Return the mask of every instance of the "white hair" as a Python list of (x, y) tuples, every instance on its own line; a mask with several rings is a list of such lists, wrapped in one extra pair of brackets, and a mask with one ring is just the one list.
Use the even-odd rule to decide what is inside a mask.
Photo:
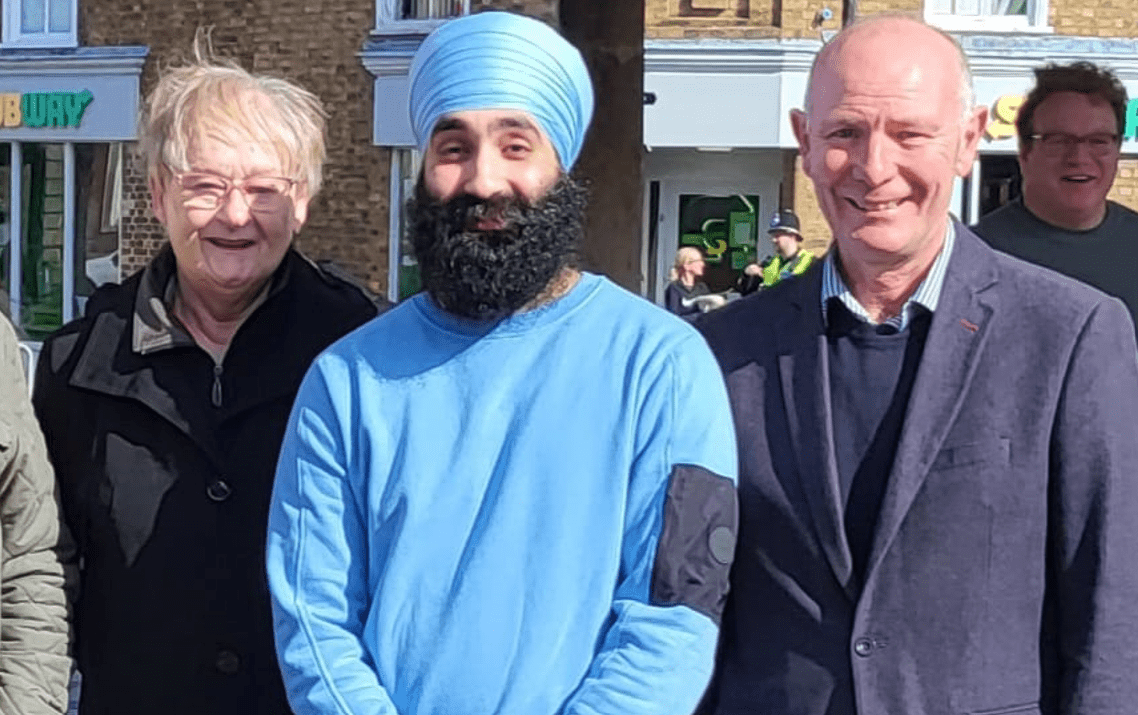
[(292, 177), (304, 182), (310, 197), (320, 190), (325, 152), (325, 112), (319, 99), (312, 93), (284, 79), (251, 74), (234, 63), (215, 59), (209, 50), (202, 52), (202, 34), (200, 30), (194, 46), (195, 62), (163, 72), (146, 102), (140, 139), (149, 177), (156, 177), (163, 166), (179, 171), (189, 170), (188, 154), (193, 143), (208, 135), (239, 141), (250, 140), (273, 148)]

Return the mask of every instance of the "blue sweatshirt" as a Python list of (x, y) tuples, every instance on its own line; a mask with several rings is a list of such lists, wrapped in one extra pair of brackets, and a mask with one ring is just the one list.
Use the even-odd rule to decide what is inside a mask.
[(419, 294), (333, 345), (313, 364), (298, 394), (280, 459), (270, 517), (268, 560), (279, 659), (292, 706), (297, 714), (388, 715), (689, 715), (710, 678), (735, 531), (734, 481), (737, 461), (731, 417), (720, 371), (703, 340), (690, 326), (598, 276), (585, 274), (566, 297), (491, 325), (464, 321), (442, 312), (425, 294)]

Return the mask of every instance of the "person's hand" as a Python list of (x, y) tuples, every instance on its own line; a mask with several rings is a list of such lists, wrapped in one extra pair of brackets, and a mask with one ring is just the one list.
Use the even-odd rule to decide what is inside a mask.
[(700, 305), (701, 309), (705, 312), (722, 307), (727, 304), (727, 299), (724, 295), (718, 294), (708, 294), (710, 295), (701, 296)]

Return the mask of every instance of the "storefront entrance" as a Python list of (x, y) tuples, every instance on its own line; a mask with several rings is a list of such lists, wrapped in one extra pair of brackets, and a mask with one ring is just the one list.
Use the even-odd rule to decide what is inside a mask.
[(86, 300), (99, 284), (119, 281), (118, 256), (120, 238), (121, 182), (121, 143), (86, 144), (11, 142), (0, 145), (0, 297), (13, 322), (27, 338), (38, 341), (81, 313)]

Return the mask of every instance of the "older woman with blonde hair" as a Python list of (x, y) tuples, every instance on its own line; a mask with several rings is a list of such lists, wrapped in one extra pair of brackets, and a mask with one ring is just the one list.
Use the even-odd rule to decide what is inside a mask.
[(146, 160), (153, 213), (164, 226), (169, 241), (144, 269), (120, 285), (101, 288), (88, 302), (86, 313), (45, 342), (36, 379), (35, 404), (56, 470), (65, 517), (82, 557), (82, 586), (75, 609), (76, 655), (82, 679), (80, 713), (124, 715), (289, 714), (275, 655), (262, 553), (275, 463), (293, 398), (309, 363), (324, 347), (377, 314), (375, 303), (360, 289), (319, 269), (293, 249), (291, 240), (307, 219), (309, 203), (320, 188), (324, 148), (324, 113), (316, 96), (287, 81), (251, 74), (234, 65), (203, 59), (164, 73), (147, 101), (141, 143)]

